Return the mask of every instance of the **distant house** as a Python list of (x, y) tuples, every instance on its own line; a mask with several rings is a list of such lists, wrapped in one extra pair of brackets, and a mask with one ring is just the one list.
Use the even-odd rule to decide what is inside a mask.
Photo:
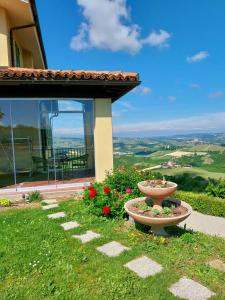
[(186, 164), (188, 165), (183, 165), (183, 168), (190, 168), (194, 167), (190, 164)]
[[(112, 115), (112, 103), (141, 83), (138, 74), (134, 72), (74, 70), (52, 70), (47, 68), (47, 62), (43, 45), (35, 0), (0, 0), (0, 135), (0, 187), (13, 186), (19, 189), (26, 182), (50, 183), (63, 180), (78, 178), (95, 177), (97, 181), (103, 181), (106, 171), (113, 169)], [(80, 147), (71, 142), (76, 135), (80, 140)], [(63, 139), (57, 140), (57, 137), (64, 138), (71, 136), (71, 141), (63, 144)], [(67, 124), (74, 124), (71, 129)]]
[(172, 161), (168, 161), (168, 162), (161, 163), (161, 167), (164, 168), (175, 168), (180, 166), (176, 164), (178, 163)]

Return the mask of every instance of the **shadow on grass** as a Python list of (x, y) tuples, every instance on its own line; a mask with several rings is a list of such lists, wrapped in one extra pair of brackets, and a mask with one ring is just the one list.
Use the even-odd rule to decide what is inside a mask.
[[(181, 228), (177, 226), (168, 226), (170, 227), (165, 227), (166, 232), (172, 237), (179, 237), (185, 234), (190, 233), (188, 234), (193, 234), (193, 232), (192, 230), (188, 230), (184, 228)], [(135, 222), (135, 228), (140, 231), (146, 234), (152, 234), (151, 231), (151, 226), (149, 226)]]

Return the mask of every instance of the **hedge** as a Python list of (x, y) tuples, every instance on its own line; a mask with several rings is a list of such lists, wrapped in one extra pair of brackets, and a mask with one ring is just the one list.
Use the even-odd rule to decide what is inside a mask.
[(220, 198), (210, 196), (205, 194), (199, 193), (200, 194), (190, 192), (178, 191), (174, 194), (176, 196), (175, 197), (188, 203), (192, 206), (193, 209), (204, 214), (216, 216), (225, 217), (225, 200)]

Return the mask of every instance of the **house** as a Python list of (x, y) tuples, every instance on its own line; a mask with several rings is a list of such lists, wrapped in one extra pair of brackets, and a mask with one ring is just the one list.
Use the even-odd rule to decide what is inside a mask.
[(0, 0), (0, 188), (13, 187), (18, 189), (26, 183), (30, 186), (39, 184), (59, 182), (79, 178), (95, 177), (97, 181), (102, 181), (107, 171), (113, 169), (112, 115), (112, 103), (141, 83), (138, 74), (134, 72), (73, 70), (52, 70), (48, 68), (36, 7), (34, 0)]
[(169, 161), (167, 162), (161, 163), (161, 168), (173, 168), (178, 167), (177, 163), (173, 161)]

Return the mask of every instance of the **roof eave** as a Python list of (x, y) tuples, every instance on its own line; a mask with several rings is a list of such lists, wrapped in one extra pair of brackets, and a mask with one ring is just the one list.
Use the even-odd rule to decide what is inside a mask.
[[(12, 98), (22, 97), (26, 98), (47, 97), (57, 97), (61, 98), (66, 97), (80, 98), (78, 97), (91, 98), (111, 98), (113, 103), (114, 102), (129, 92), (141, 83), (140, 81), (113, 81), (91, 80), (21, 80), (12, 79), (12, 80), (6, 79), (8, 80), (0, 80), (1, 93), (1, 97)], [(9, 89), (9, 86), (14, 86), (14, 89)]]

